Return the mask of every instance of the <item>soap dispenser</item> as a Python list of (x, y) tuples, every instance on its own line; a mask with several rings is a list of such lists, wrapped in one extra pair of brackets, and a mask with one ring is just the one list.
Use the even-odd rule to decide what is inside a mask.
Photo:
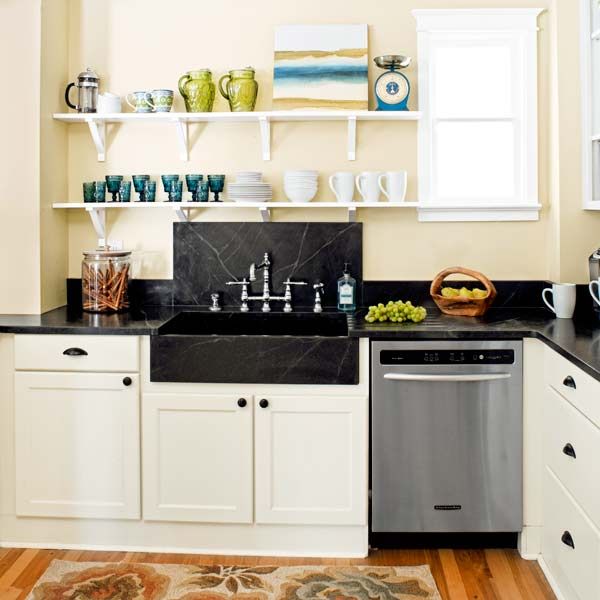
[(344, 271), (342, 277), (339, 278), (337, 283), (338, 299), (338, 310), (352, 312), (356, 310), (356, 281), (350, 274), (348, 261), (344, 265)]

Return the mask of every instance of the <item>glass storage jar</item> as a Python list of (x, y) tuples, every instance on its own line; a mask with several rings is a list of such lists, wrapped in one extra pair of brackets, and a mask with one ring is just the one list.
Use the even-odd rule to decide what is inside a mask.
[(88, 312), (104, 313), (124, 311), (129, 308), (128, 288), (130, 279), (130, 273), (131, 251), (113, 250), (108, 247), (103, 247), (95, 250), (85, 251), (82, 263), (82, 291), (83, 309)]

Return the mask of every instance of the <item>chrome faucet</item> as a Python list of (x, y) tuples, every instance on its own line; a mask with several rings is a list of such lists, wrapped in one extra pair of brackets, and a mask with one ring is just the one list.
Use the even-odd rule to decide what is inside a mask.
[[(262, 301), (262, 312), (271, 312), (270, 301), (280, 301), (284, 302), (284, 306), (283, 311), (287, 313), (293, 312), (291, 286), (298, 285), (307, 285), (307, 282), (298, 282), (292, 281), (288, 278), (284, 283), (285, 289), (283, 296), (272, 296), (270, 289), (270, 271), (271, 263), (269, 255), (266, 251), (263, 257), (263, 261), (258, 266), (254, 263), (250, 264), (248, 280), (244, 277), (241, 281), (235, 281), (227, 282), (227, 285), (241, 285), (242, 289), (240, 310), (243, 312), (249, 312), (248, 301)], [(250, 283), (256, 281), (256, 270), (263, 270), (263, 292), (261, 296), (253, 295), (249, 295), (249, 287)]]

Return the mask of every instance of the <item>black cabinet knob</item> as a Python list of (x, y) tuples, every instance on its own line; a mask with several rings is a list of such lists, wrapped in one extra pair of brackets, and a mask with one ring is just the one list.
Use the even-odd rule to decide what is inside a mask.
[(574, 459), (576, 459), (576, 453), (574, 447), (569, 443), (567, 443), (564, 447), (562, 451), (564, 454)]
[(576, 384), (574, 378), (571, 376), (567, 376), (563, 381), (563, 385), (570, 388), (575, 389), (576, 389)]
[(126, 386), (130, 386), (132, 383), (132, 379), (129, 377), (124, 377), (123, 380), (123, 384)]
[(269, 405), (269, 403), (267, 399), (261, 399), (259, 402), (259, 406), (264, 409), (265, 407), (266, 409)]
[(240, 408), (244, 408), (247, 404), (247, 400), (245, 398), (242, 398), (238, 399), (237, 403)]
[(572, 536), (569, 531), (566, 531), (562, 534), (561, 539), (562, 543), (574, 549), (575, 549), (575, 545)]
[(70, 356), (87, 356), (88, 354), (86, 350), (77, 347), (73, 347), (67, 349), (63, 351), (63, 355)]

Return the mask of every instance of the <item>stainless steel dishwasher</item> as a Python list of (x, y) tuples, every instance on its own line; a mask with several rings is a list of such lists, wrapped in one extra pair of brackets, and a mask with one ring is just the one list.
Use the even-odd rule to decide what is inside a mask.
[(522, 399), (522, 343), (518, 341), (464, 341), (386, 342), (372, 342), (372, 532), (518, 532), (523, 527), (522, 490), (522, 450), (523, 428)]

